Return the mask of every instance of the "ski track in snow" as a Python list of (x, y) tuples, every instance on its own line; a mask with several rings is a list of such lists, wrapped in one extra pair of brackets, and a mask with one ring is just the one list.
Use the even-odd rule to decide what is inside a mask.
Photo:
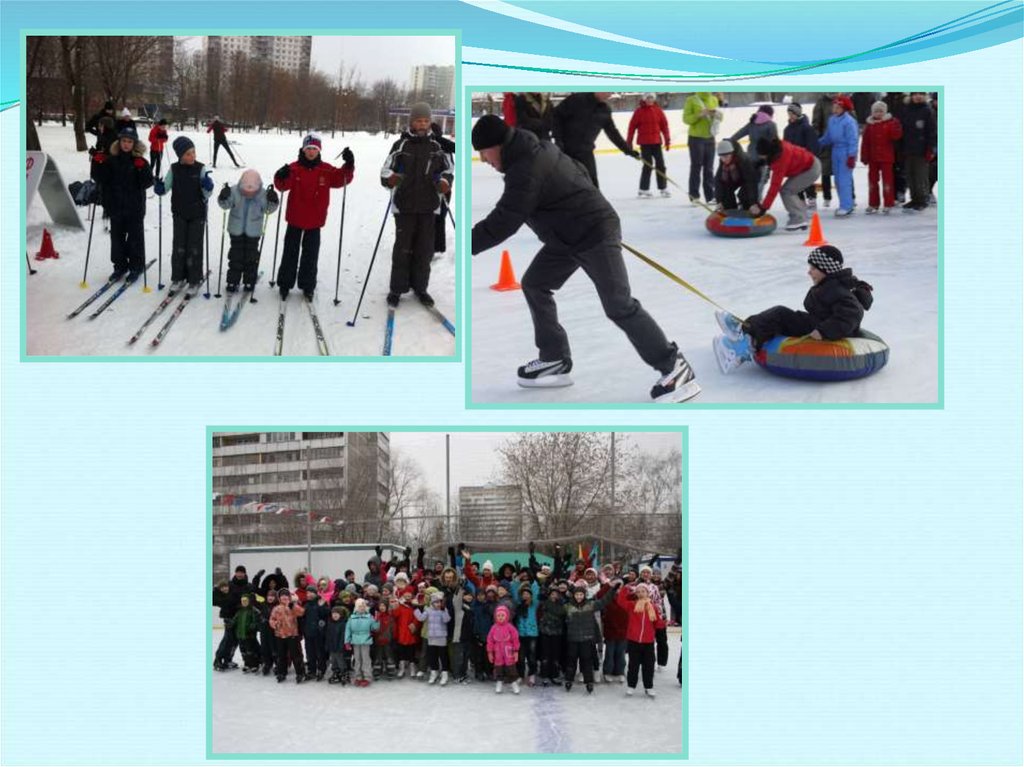
[[(862, 380), (824, 384), (780, 378), (748, 363), (727, 377), (720, 374), (710, 342), (720, 332), (711, 306), (624, 251), (634, 295), (688, 357), (703, 391), (693, 403), (930, 403), (938, 398), (938, 259), (937, 210), (933, 207), (922, 213), (867, 216), (867, 168), (859, 163), (854, 173), (858, 207), (849, 219), (833, 218), (838, 199), (833, 191), (833, 208), (819, 208), (825, 239), (839, 248), (856, 275), (873, 285), (875, 302), (862, 324), (890, 344), (890, 360), (883, 370)], [(806, 233), (784, 233), (786, 214), (779, 200), (772, 207), (781, 229), (770, 236), (743, 240), (714, 237), (703, 228), (708, 212), (685, 199), (690, 167), (680, 109), (666, 112), (676, 147), (665, 154), (668, 176), (684, 189), (669, 184), (672, 198), (637, 199), (641, 163), (619, 153), (596, 155), (600, 187), (620, 216), (624, 241), (656, 260), (731, 311), (745, 316), (781, 304), (800, 310), (808, 288)], [(499, 293), (488, 288), (497, 278), (501, 250), (508, 249), (518, 280), (541, 245), (526, 226), (505, 243), (472, 259), (470, 297), (472, 316), (472, 400), (477, 403), (649, 403), (648, 391), (659, 375), (645, 366), (625, 337), (604, 314), (592, 284), (580, 270), (555, 295), (561, 321), (572, 343), (574, 386), (558, 389), (521, 389), (515, 382), (515, 368), (536, 356), (530, 315), (520, 291)], [(500, 175), (476, 161), (472, 165), (472, 222), (485, 218), (503, 191)], [(718, 137), (726, 137), (743, 125), (754, 107), (729, 108)], [(631, 113), (617, 112), (614, 118), (624, 137)], [(776, 119), (781, 137), (786, 109), (776, 105)], [(597, 149), (612, 147), (602, 133)]]
[[(108, 239), (98, 208), (89, 262), (88, 291), (80, 288), (88, 238), (87, 208), (79, 208), (85, 231), (53, 226), (41, 202), (35, 201), (27, 215), (27, 247), (32, 257), (39, 248), (44, 227), (50, 230), (60, 259), (31, 263), (38, 273), (27, 278), (27, 354), (32, 355), (227, 356), (273, 356), (279, 294), (267, 282), (277, 276), (271, 273), (277, 214), (269, 216), (260, 267), (265, 273), (255, 292), (258, 303), (246, 308), (237, 325), (222, 333), (219, 328), (224, 299), (215, 299), (223, 219), (215, 198), (224, 181), (235, 184), (246, 167), (257, 168), (266, 186), (279, 166), (296, 159), (302, 135), (235, 133), (232, 145), (251, 165), (234, 168), (225, 153), (220, 151), (218, 167), (212, 170), (216, 189), (210, 200), (210, 300), (199, 297), (184, 312), (164, 341), (154, 349), (149, 342), (160, 326), (156, 323), (130, 348), (126, 342), (167, 294), (157, 290), (158, 263), (148, 271), (151, 294), (142, 293), (142, 283), (129, 289), (98, 318), (89, 322), (83, 315), (68, 321), (65, 316), (102, 285), (111, 271)], [(394, 230), (393, 216), (389, 214), (365, 297), (354, 329), (346, 325), (352, 318), (389, 199), (379, 181), (379, 171), (395, 138), (353, 133), (333, 137), (324, 133), (324, 160), (330, 163), (346, 144), (356, 155), (356, 174), (347, 194), (338, 307), (333, 304), (343, 189), (332, 190), (327, 221), (322, 233), (315, 304), (331, 355), (381, 356)], [(455, 354), (455, 339), (432, 316), (411, 306), (396, 317), (393, 356), (446, 356)], [(66, 184), (88, 178), (88, 155), (74, 151), (73, 130), (47, 123), (38, 129), (42, 146), (56, 160)], [(455, 231), (446, 217), (447, 250), (433, 260), (430, 289), (440, 309), (456, 323), (455, 288)], [(284, 341), (283, 356), (318, 356), (318, 348), (310, 317), (303, 306), (289, 308)], [(158, 256), (158, 201), (150, 189), (145, 226), (147, 260)], [(163, 283), (170, 284), (172, 226), (169, 194), (163, 200)], [(173, 153), (169, 143), (181, 134), (194, 141), (201, 162), (208, 162), (209, 142), (205, 132), (171, 132), (163, 168), (165, 173)], [(288, 303), (299, 305), (302, 293), (294, 289)], [(286, 225), (282, 212), (278, 265)], [(224, 276), (231, 241), (224, 239)], [(414, 302), (411, 292), (403, 298), (403, 305)]]
[[(453, 726), (457, 728), (458, 751), (473, 753), (680, 753), (682, 746), (681, 690), (675, 676), (681, 648), (679, 629), (669, 629), (669, 662), (663, 671), (656, 671), (654, 685), (658, 698), (646, 699), (639, 684), (633, 699), (625, 698), (625, 684), (596, 682), (594, 694), (587, 694), (582, 681), (568, 694), (563, 688), (523, 687), (520, 696), (513, 695), (508, 684), (502, 694), (496, 696), (493, 682), (440, 686), (408, 679), (374, 682), (366, 689), (330, 684), (326, 681), (295, 684), (293, 668), (285, 682), (277, 683), (273, 672), (268, 676), (244, 674), (241, 669), (212, 673), (212, 750), (216, 753), (337, 754), (374, 753), (446, 753), (452, 751)], [(418, 726), (414, 737), (394, 739), (382, 725), (382, 712), (414, 712)], [(644, 728), (643, 742), (625, 736), (622, 727), (595, 727), (595, 722), (622, 722), (624, 716), (658, 724)], [(317, 734), (310, 738), (308, 729), (261, 727), (253, 723), (277, 721), (286, 710), (290, 721), (307, 721)], [(223, 634), (220, 629), (212, 631), (212, 656)], [(233, 659), (241, 666), (241, 656), (237, 650)]]

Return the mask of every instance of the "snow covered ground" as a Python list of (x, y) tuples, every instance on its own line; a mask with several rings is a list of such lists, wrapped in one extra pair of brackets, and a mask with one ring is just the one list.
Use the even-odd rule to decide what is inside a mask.
[[(825, 239), (840, 248), (856, 275), (873, 285), (875, 302), (862, 324), (890, 344), (890, 361), (882, 371), (863, 380), (825, 384), (784, 379), (748, 364), (726, 377), (718, 371), (710, 341), (720, 332), (713, 316), (714, 308), (631, 255), (624, 253), (634, 294), (680, 347), (694, 368), (703, 391), (694, 403), (928, 403), (938, 399), (938, 210), (933, 207), (918, 215), (864, 216), (867, 200), (867, 169), (859, 164), (854, 174), (859, 206), (849, 219), (834, 219), (834, 209), (820, 209)], [(508, 250), (519, 279), (541, 244), (526, 226), (501, 246), (471, 259), (471, 392), (475, 403), (650, 403), (648, 392), (659, 375), (644, 365), (622, 333), (604, 316), (592, 283), (579, 271), (556, 294), (560, 319), (572, 342), (574, 385), (563, 389), (520, 389), (515, 382), (515, 368), (536, 356), (530, 315), (520, 292), (494, 292), (488, 286), (496, 281), (502, 248)], [(687, 201), (689, 163), (680, 109), (667, 113), (676, 147), (666, 154), (667, 174), (684, 189), (669, 185), (672, 198), (637, 199), (640, 163), (618, 152), (596, 155), (601, 189), (620, 215), (624, 241), (656, 260), (731, 311), (745, 316), (781, 303), (799, 309), (808, 289), (806, 233), (787, 234), (780, 230), (768, 237), (743, 240), (712, 237), (703, 226), (708, 212)], [(480, 162), (472, 162), (472, 222), (482, 221), (500, 196), (503, 187), (500, 175)], [(729, 108), (719, 136), (729, 136), (745, 122), (754, 108)], [(616, 121), (625, 136), (630, 113), (616, 113)], [(785, 123), (785, 106), (775, 105), (780, 134)], [(786, 213), (778, 200), (771, 211), (784, 223)], [(598, 150), (612, 146), (602, 135)]]
[[(655, 672), (656, 699), (646, 699), (640, 691), (632, 700), (625, 697), (625, 684), (598, 684), (591, 696), (580, 683), (569, 694), (562, 688), (523, 687), (519, 697), (507, 690), (498, 697), (491, 682), (440, 687), (409, 679), (374, 682), (368, 689), (312, 682), (295, 685), (292, 671), (285, 683), (277, 683), (274, 676), (248, 675), (239, 670), (212, 673), (212, 751), (216, 753), (342, 754), (371, 753), (680, 753), (682, 746), (682, 700), (676, 672), (681, 646), (679, 629), (669, 629), (670, 660), (665, 670)], [(264, 725), (284, 721), (307, 723), (304, 727)], [(212, 639), (214, 650), (223, 633), (214, 629)], [(387, 725), (397, 718), (404, 724), (397, 731)], [(636, 722), (646, 722), (638, 739)], [(239, 652), (234, 661), (241, 664)]]
[[(88, 221), (84, 232), (53, 226), (38, 199), (27, 213), (27, 247), (32, 256), (39, 250), (44, 225), (50, 230), (60, 259), (32, 263), (38, 274), (27, 278), (27, 353), (31, 355), (273, 355), (279, 300), (270, 285), (277, 215), (269, 218), (260, 267), (265, 273), (255, 293), (259, 303), (245, 307), (237, 325), (225, 332), (218, 330), (223, 300), (197, 300), (182, 315), (159, 348), (148, 344), (164, 321), (153, 322), (141, 340), (129, 348), (127, 341), (165, 296), (167, 291), (144, 294), (140, 281), (93, 321), (86, 317), (93, 307), (71, 321), (65, 316), (104, 283), (111, 270), (108, 238), (97, 215), (89, 264), (88, 291), (80, 288), (88, 238)], [(353, 315), (388, 202), (388, 192), (379, 184), (379, 170), (396, 136), (338, 133), (334, 139), (325, 133), (323, 158), (330, 163), (346, 144), (355, 152), (356, 176), (347, 193), (341, 264), (340, 306), (333, 305), (343, 191), (334, 190), (321, 242), (316, 306), (331, 355), (381, 355), (395, 223), (389, 214), (356, 327), (345, 326)], [(302, 136), (295, 134), (228, 133), (242, 168), (236, 170), (222, 149), (213, 175), (217, 187), (237, 181), (245, 167), (255, 167), (267, 185), (278, 167), (296, 159)], [(453, 356), (456, 340), (409, 295), (403, 301), (396, 318), (392, 355)], [(88, 156), (75, 152), (73, 132), (56, 124), (46, 124), (38, 129), (42, 148), (56, 160), (66, 183), (88, 178)], [(455, 234), (449, 218), (447, 222), (447, 250), (433, 261), (430, 288), (440, 310), (456, 324), (455, 287)], [(312, 324), (297, 290), (289, 300), (283, 355), (318, 355)], [(216, 292), (223, 212), (211, 199), (210, 231), (211, 294)], [(146, 218), (146, 260), (158, 255), (158, 199), (151, 195)], [(169, 282), (172, 223), (168, 196), (163, 202), (163, 281)], [(184, 134), (195, 142), (199, 161), (210, 164), (208, 135), (203, 132), (171, 132), (170, 140)], [(148, 272), (149, 286), (156, 286), (158, 271), (155, 263)], [(164, 169), (173, 153), (168, 143)], [(225, 241), (225, 271), (229, 244)]]

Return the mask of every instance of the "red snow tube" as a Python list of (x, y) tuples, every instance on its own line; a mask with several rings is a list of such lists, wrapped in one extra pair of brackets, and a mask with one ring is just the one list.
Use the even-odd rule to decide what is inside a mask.
[(770, 234), (777, 228), (777, 222), (774, 216), (767, 213), (755, 218), (745, 211), (739, 210), (728, 210), (711, 213), (706, 220), (706, 229), (715, 236), (734, 238), (745, 238), (762, 236)]

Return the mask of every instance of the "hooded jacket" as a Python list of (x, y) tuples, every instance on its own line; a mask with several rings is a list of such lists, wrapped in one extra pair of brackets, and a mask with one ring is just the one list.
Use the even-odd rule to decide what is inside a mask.
[(749, 118), (748, 123), (730, 137), (730, 141), (735, 145), (744, 136), (748, 137), (747, 154), (755, 164), (762, 160), (756, 146), (761, 139), (770, 140), (779, 138), (777, 126), (773, 119), (761, 123), (757, 122), (757, 112)]
[[(227, 225), (229, 235), (233, 237), (243, 235), (249, 237), (257, 238), (263, 233), (265, 217), (272, 214), (277, 210), (279, 203), (267, 201), (267, 189), (263, 187), (262, 180), (257, 171), (250, 169), (244, 172), (239, 183), (234, 185), (227, 200), (221, 200), (218, 195), (218, 205), (225, 210), (229, 210)], [(257, 187), (258, 191), (251, 198), (241, 193), (241, 185), (247, 182)]]
[(493, 657), (493, 663), (497, 666), (505, 666), (514, 665), (520, 646), (519, 634), (512, 622), (510, 612), (505, 606), (498, 606), (495, 611), (495, 616), (503, 612), (507, 619), (502, 623), (495, 621), (487, 635), (487, 649), (489, 656)]
[(399, 604), (392, 612), (394, 618), (395, 630), (395, 634), (398, 644), (405, 646), (412, 645), (418, 645), (420, 641), (419, 630), (419, 623), (415, 617), (415, 610), (410, 604)]
[(565, 605), (567, 630), (567, 640), (573, 642), (595, 641), (596, 637), (596, 628), (595, 613), (602, 610), (615, 596), (618, 590), (616, 586), (599, 599), (586, 599), (581, 603), (576, 603), (574, 594), (569, 596), (570, 601)]
[(298, 619), (304, 615), (305, 609), (298, 603), (290, 604), (278, 604), (270, 614), (270, 624), (276, 637), (281, 638), (297, 637), (299, 633), (298, 626)]
[(146, 190), (154, 184), (151, 166), (145, 158), (146, 146), (142, 140), (136, 140), (131, 153), (127, 155), (120, 151), (120, 140), (114, 140), (109, 149), (109, 153), (97, 152), (92, 158), (90, 176), (100, 187), (102, 206), (112, 218), (144, 218), (146, 209)]
[(935, 114), (931, 106), (926, 102), (918, 104), (908, 100), (904, 104), (901, 116), (901, 120), (903, 132), (902, 145), (903, 152), (910, 155), (923, 156), (929, 151), (935, 152), (937, 144), (937, 123)]
[(529, 607), (523, 602), (520, 593), (521, 585), (511, 591), (515, 605), (515, 623), (520, 636), (536, 637), (540, 634), (537, 617), (539, 592), (539, 585), (535, 580), (530, 582), (530, 590), (532, 597)]
[(361, 613), (357, 611), (352, 613), (347, 622), (345, 632), (345, 641), (347, 644), (360, 645), (368, 645), (373, 643), (372, 633), (379, 629), (379, 624), (369, 612)]
[(538, 623), (540, 634), (547, 636), (562, 636), (566, 629), (566, 613), (565, 604), (560, 597), (558, 601), (554, 602), (547, 598), (538, 606)]
[[(584, 249), (609, 240), (618, 241), (620, 232), (619, 219), (615, 211), (593, 183), (584, 167), (553, 145), (539, 142), (532, 133), (510, 128), (501, 147), (501, 162), (504, 174), (504, 191), (494, 208), (484, 220), (474, 225), (472, 232), (472, 251), (474, 255), (497, 245), (514, 235), (525, 223), (545, 245), (561, 251)], [(466, 564), (466, 577), (471, 579), (472, 565)]]
[(818, 136), (808, 120), (807, 115), (802, 115), (795, 122), (787, 124), (783, 132), (783, 139), (792, 144), (804, 148), (813, 154), (817, 155), (819, 151), (819, 143)]
[(896, 158), (896, 148), (903, 134), (901, 123), (887, 112), (881, 118), (877, 118), (872, 115), (867, 118), (861, 140), (861, 161), (865, 163), (894, 163)]
[(437, 213), (441, 211), (442, 195), (438, 187), (443, 178), (450, 186), (454, 176), (451, 160), (439, 142), (429, 133), (422, 135), (405, 132), (394, 144), (381, 170), (381, 183), (386, 186), (385, 180), (394, 173), (402, 177), (400, 183), (391, 190), (392, 211), (395, 215), (404, 214)]
[(347, 609), (343, 609), (342, 615), (340, 619), (335, 621), (332, 614), (329, 616), (325, 631), (325, 645), (328, 653), (336, 652), (340, 652), (344, 649), (345, 639), (345, 634), (349, 613)]
[(442, 646), (447, 644), (448, 634), (448, 625), (451, 619), (449, 612), (443, 606), (439, 607), (432, 606), (424, 610), (416, 610), (414, 613), (417, 620), (424, 622), (429, 645)]
[(859, 132), (856, 119), (847, 111), (839, 115), (833, 115), (829, 118), (825, 132), (820, 141), (820, 146), (832, 146), (832, 159), (837, 163), (845, 163), (850, 156), (856, 157), (859, 137)]
[(816, 328), (825, 340), (836, 340), (857, 335), (865, 310), (870, 308), (873, 298), (870, 289), (853, 275), (852, 270), (848, 268), (834, 274), (828, 275), (820, 282), (809, 289), (804, 301), (804, 309), (816, 319)]

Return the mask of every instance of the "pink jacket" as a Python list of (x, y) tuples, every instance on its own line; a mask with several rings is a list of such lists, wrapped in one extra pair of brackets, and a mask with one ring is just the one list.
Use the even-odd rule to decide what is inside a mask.
[(488, 634), (487, 641), (488, 654), (493, 657), (495, 666), (507, 666), (515, 664), (515, 659), (519, 651), (520, 644), (518, 632), (510, 619), (510, 612), (506, 606), (499, 606), (495, 611), (495, 617), (500, 612), (504, 611), (506, 615), (506, 620), (503, 624), (495, 621)]

